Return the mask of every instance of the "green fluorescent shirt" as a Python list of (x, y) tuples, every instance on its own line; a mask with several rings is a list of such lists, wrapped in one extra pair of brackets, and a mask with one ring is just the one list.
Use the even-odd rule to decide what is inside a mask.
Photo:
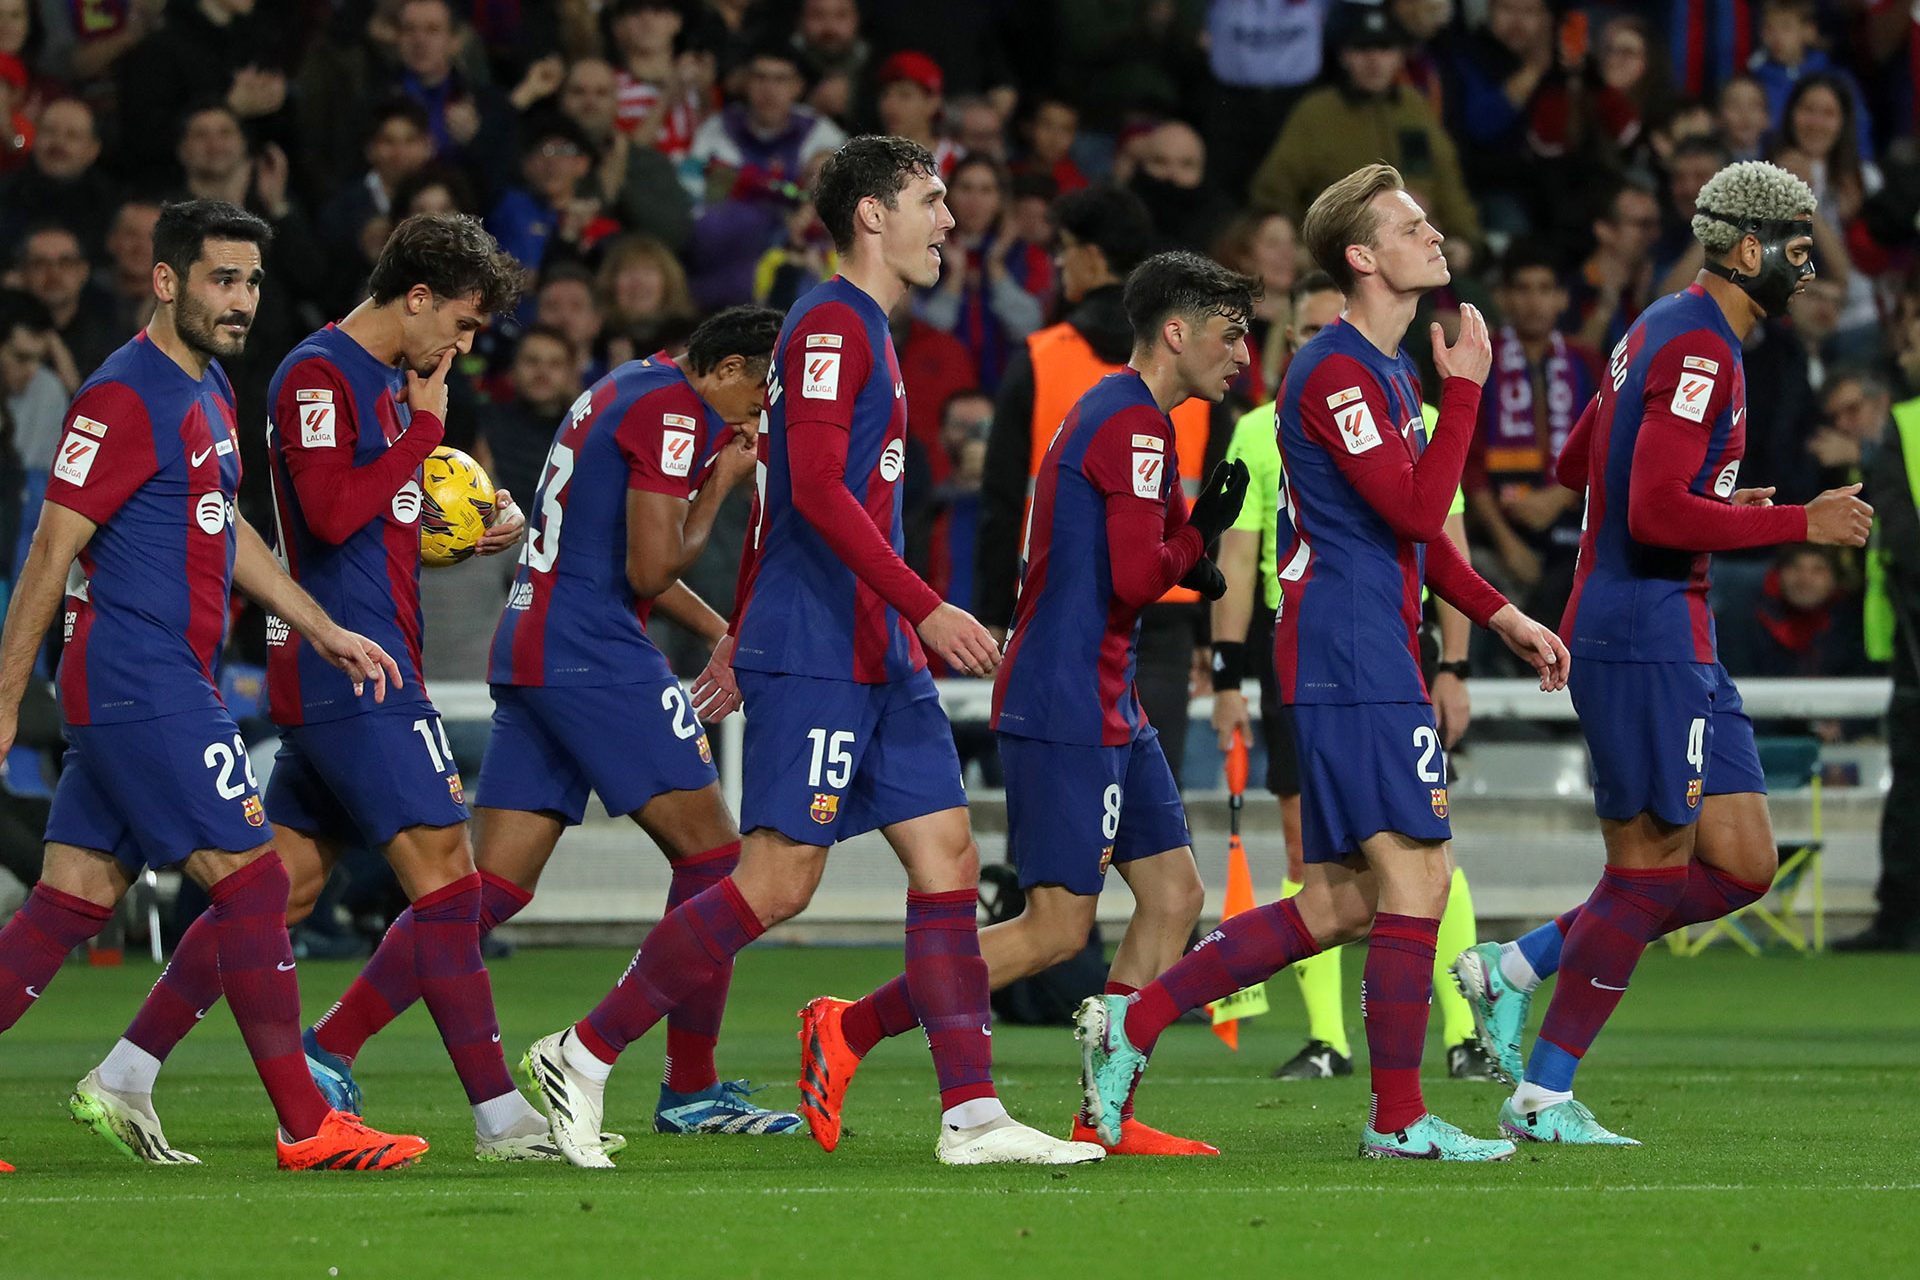
[[(1258, 563), (1264, 606), (1270, 610), (1278, 609), (1282, 592), (1277, 574), (1277, 532), (1282, 465), (1277, 440), (1276, 404), (1270, 402), (1252, 409), (1237, 421), (1225, 457), (1242, 461), (1249, 470), (1248, 496), (1232, 528), (1260, 534)], [(1437, 408), (1423, 403), (1421, 411), (1430, 434), (1437, 420)], [(1464, 491), (1457, 491), (1449, 515), (1465, 513)]]

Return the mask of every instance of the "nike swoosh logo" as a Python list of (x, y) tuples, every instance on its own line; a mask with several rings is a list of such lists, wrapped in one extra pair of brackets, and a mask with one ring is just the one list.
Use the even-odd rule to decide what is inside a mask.
[(31, 985), (24, 987), (26, 995), (31, 999), (37, 1000), (40, 996), (40, 992), (36, 991)]
[(1593, 987), (1605, 990), (1619, 992), (1623, 992), (1628, 988), (1625, 986), (1614, 986), (1600, 982), (1598, 979), (1590, 978), (1590, 982)]
[(499, 1043), (501, 1040), (501, 1034), (497, 1032), (492, 1035), (491, 1039), (493, 1043)]
[(196, 1010), (195, 1015), (195, 1021), (203, 1019), (209, 1011), (206, 1009)]
[(280, 971), (292, 971), (296, 967), (294, 962), (289, 961), (290, 962), (276, 964), (276, 968)]
[(212, 452), (211, 448), (192, 454), (191, 463), (192, 466), (197, 467), (203, 463)]
[(1740, 425), (1741, 421), (1747, 412), (1744, 407), (1733, 412), (1732, 419), (1732, 425), (1736, 427)]

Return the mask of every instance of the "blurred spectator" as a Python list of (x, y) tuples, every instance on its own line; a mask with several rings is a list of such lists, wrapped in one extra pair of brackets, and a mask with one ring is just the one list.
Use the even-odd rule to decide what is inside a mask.
[(374, 90), (382, 94), (398, 92), (420, 103), (427, 113), (436, 158), (461, 165), (473, 175), (485, 195), (498, 195), (512, 180), (516, 156), (514, 106), (496, 86), (476, 81), (456, 65), (457, 39), (455, 14), (449, 0), (399, 0), (394, 16), (396, 35), (394, 48), (398, 64)]
[(541, 275), (535, 294), (534, 325), (556, 328), (567, 337), (581, 366), (579, 376), (582, 386), (590, 385), (606, 372), (607, 366), (599, 351), (604, 322), (596, 304), (594, 276), (583, 266), (570, 261), (554, 265)]
[(1660, 232), (1652, 251), (1656, 295), (1663, 295), (1686, 287), (1704, 263), (1704, 253), (1693, 234), (1691, 224), (1700, 188), (1732, 159), (1717, 134), (1681, 138), (1674, 143), (1665, 162), (1666, 180)]
[(52, 221), (73, 230), (87, 254), (92, 255), (103, 247), (107, 223), (120, 198), (117, 186), (97, 167), (101, 146), (92, 109), (78, 99), (60, 99), (46, 105), (39, 118), (29, 164), (0, 180), (0, 256), (12, 257), (29, 226)]
[(591, 178), (597, 159), (591, 142), (579, 124), (565, 115), (548, 115), (522, 130), (521, 182), (506, 191), (485, 222), (504, 250), (536, 272), (552, 252), (575, 258), (585, 258), (598, 242), (617, 229), (617, 224), (603, 212), (601, 199)]
[(1810, 436), (1805, 447), (1820, 467), (1817, 488), (1821, 490), (1862, 482), (1891, 427), (1892, 396), (1884, 379), (1874, 370), (1859, 367), (1840, 370), (1828, 380), (1821, 393), (1823, 425)]
[(1815, 252), (1820, 269), (1828, 275), (1844, 278), (1847, 293), (1839, 326), (1843, 340), (1851, 336), (1870, 343), (1878, 318), (1870, 279), (1852, 270), (1845, 239), (1865, 200), (1881, 188), (1880, 170), (1860, 157), (1853, 125), (1854, 102), (1844, 82), (1827, 73), (1816, 73), (1804, 77), (1791, 89), (1774, 147), (1773, 161), (1804, 178), (1816, 195)]
[(937, 485), (945, 480), (951, 462), (943, 446), (941, 407), (956, 393), (979, 384), (972, 355), (959, 340), (915, 317), (913, 298), (905, 294), (889, 314), (890, 329), (905, 386), (909, 435), (918, 443), (927, 460), (932, 482)]
[(985, 157), (969, 157), (954, 168), (946, 201), (955, 221), (942, 251), (940, 282), (921, 297), (919, 313), (928, 323), (959, 338), (973, 357), (983, 388), (995, 390), (1013, 349), (1043, 323), (1045, 302), (1052, 294), (1052, 269), (1044, 246), (1021, 242), (1005, 230), (1006, 175)]
[[(1674, 107), (1670, 65), (1647, 17), (1629, 13), (1610, 17), (1602, 27), (1591, 67), (1583, 83), (1569, 94), (1569, 111), (1577, 111), (1580, 94), (1590, 95), (1591, 123), (1598, 128), (1617, 162), (1630, 163), (1647, 159), (1652, 146), (1648, 135), (1667, 120)], [(1570, 121), (1570, 130), (1579, 126)]]
[(949, 111), (954, 121), (954, 139), (961, 155), (979, 154), (1004, 164), (1009, 160), (1004, 120), (999, 110), (983, 98), (967, 98), (953, 102)]
[[(957, 95), (985, 95), (1006, 115), (1015, 101), (1013, 58), (1024, 53), (1030, 62), (1037, 56), (1049, 63), (1057, 62), (1056, 51), (1046, 43), (1053, 35), (1051, 29), (1030, 31), (1036, 48), (1020, 49), (1022, 9), (1047, 10), (1052, 6), (1020, 6), (1004, 0), (944, 0), (934, 12), (922, 5), (888, 1), (869, 5), (862, 13), (862, 27), (876, 57), (925, 45), (930, 19), (937, 27), (946, 90)], [(1019, 84), (1034, 83), (1034, 76), (1019, 77)]]
[(937, 61), (915, 49), (892, 54), (881, 65), (876, 77), (878, 95), (876, 103), (880, 132), (912, 139), (928, 149), (935, 157), (937, 169), (943, 178), (950, 176), (961, 149), (940, 134), (938, 124), (943, 104), (943, 74)]
[(135, 198), (119, 206), (107, 237), (108, 264), (95, 272), (95, 287), (112, 298), (112, 316), (117, 339), (122, 342), (144, 328), (151, 316), (155, 300), (152, 292), (153, 230), (160, 213), (159, 202)]
[(860, 33), (860, 12), (855, 0), (803, 0), (793, 40), (814, 85), (806, 100), (813, 109), (845, 125), (849, 120), (872, 52)]
[(839, 258), (830, 235), (826, 230), (809, 195), (804, 197), (784, 216), (785, 234), (781, 241), (766, 251), (755, 266), (752, 295), (755, 301), (782, 311), (790, 309), (798, 299), (813, 287), (836, 274)]
[(681, 49), (676, 45), (686, 24), (682, 0), (617, 0), (606, 9), (607, 51), (617, 70), (617, 125), (640, 146), (651, 147), (677, 163), (689, 154), (696, 131), (714, 109), (715, 61), (711, 53)]
[(1205, 126), (1216, 179), (1227, 191), (1242, 192), (1299, 96), (1319, 78), (1322, 62), (1323, 32), (1333, 0), (1275, 4), (1265, 0), (1215, 0), (1206, 8), (1207, 55), (1213, 82), (1208, 88)]
[(1774, 124), (1765, 89), (1756, 77), (1743, 73), (1732, 78), (1720, 88), (1714, 121), (1734, 161), (1763, 159)]
[(759, 198), (771, 193), (773, 188), (791, 188), (811, 158), (836, 150), (847, 136), (835, 123), (800, 103), (806, 83), (799, 57), (790, 47), (771, 45), (756, 51), (746, 63), (744, 100), (727, 107), (699, 127), (690, 152), (705, 174), (708, 202)]
[(25, 289), (48, 311), (57, 334), (48, 358), (69, 395), (120, 343), (113, 330), (111, 300), (91, 283), (91, 266), (72, 230), (51, 224), (31, 230), (22, 245), (18, 264)]
[(1760, 47), (1753, 53), (1747, 68), (1764, 92), (1770, 119), (1777, 127), (1785, 123), (1789, 97), (1795, 87), (1810, 75), (1823, 74), (1833, 77), (1852, 108), (1850, 125), (1858, 155), (1870, 158), (1873, 154), (1870, 123), (1864, 97), (1852, 75), (1820, 48), (1819, 7), (1814, 0), (1764, 0), (1761, 6)]
[(1058, 0), (1059, 15), (1054, 57), (1060, 87), (1071, 94), (1091, 135), (1112, 137), (1133, 118), (1169, 116), (1182, 108), (1186, 81), (1205, 67), (1199, 51), (1196, 7), (1162, 0)]
[(940, 417), (940, 466), (933, 469), (942, 476), (933, 489), (934, 517), (930, 539), (929, 584), (947, 600), (965, 607), (973, 600), (982, 477), (994, 410), (992, 398), (976, 387), (958, 391), (945, 401)]
[(1575, 275), (1569, 294), (1570, 307), (1560, 326), (1588, 346), (1609, 353), (1652, 299), (1653, 281), (1651, 252), (1660, 232), (1659, 202), (1650, 183), (1638, 177), (1622, 182), (1605, 201), (1600, 214), (1591, 224), (1593, 247)]
[(369, 272), (394, 223), (394, 197), (402, 183), (430, 161), (433, 151), (429, 119), (424, 107), (413, 98), (394, 97), (376, 109), (364, 147), (365, 171), (337, 188), (320, 211), (319, 225), (336, 293), (343, 301)]
[(1542, 617), (1560, 617), (1571, 589), (1581, 530), (1580, 495), (1557, 484), (1553, 467), (1574, 424), (1598, 388), (1598, 354), (1558, 330), (1555, 324), (1566, 308), (1567, 296), (1551, 253), (1538, 243), (1517, 240), (1501, 258), (1495, 300), (1504, 323), (1494, 335), (1492, 365), (1480, 402), (1480, 414), (1463, 481), (1474, 538), (1493, 577), (1530, 612)]
[(5, 395), (9, 427), (7, 447), (0, 456), (0, 472), (16, 460), (23, 474), (20, 484), (0, 475), (0, 524), (10, 511), (16, 533), (4, 545), (6, 579), (13, 581), (25, 556), (39, 513), (70, 394), (48, 366), (52, 347), (58, 342), (46, 307), (27, 292), (0, 288), (0, 392)]
[(1057, 194), (1063, 195), (1085, 188), (1089, 181), (1070, 156), (1079, 127), (1079, 112), (1073, 105), (1058, 97), (1042, 96), (1032, 102), (1021, 128), (1025, 147), (1012, 169), (1015, 175), (1042, 175), (1054, 181)]
[(496, 485), (510, 490), (523, 507), (531, 510), (543, 467), (562, 414), (582, 391), (580, 353), (560, 329), (536, 324), (525, 331), (515, 352), (511, 374), (511, 394), (497, 403), (482, 403), (477, 412), (477, 441), (480, 461)]
[(1858, 603), (1846, 589), (1833, 548), (1801, 544), (1779, 549), (1765, 575), (1750, 619), (1726, 619), (1719, 631), (1729, 637), (1727, 667), (1733, 675), (1768, 677), (1847, 676), (1867, 674)]
[(470, 181), (460, 169), (438, 162), (429, 162), (400, 183), (396, 188), (393, 199), (394, 219), (398, 221), (413, 213), (430, 212), (442, 213), (455, 212), (478, 216), (479, 210), (478, 201)]
[(1806, 381), (1811, 391), (1819, 393), (1825, 385), (1829, 366), (1836, 357), (1832, 340), (1839, 327), (1839, 320), (1844, 300), (1844, 286), (1836, 281), (1817, 276), (1806, 283), (1790, 303), (1789, 314), (1793, 333), (1805, 355)]
[(1247, 371), (1235, 389), (1239, 400), (1250, 406), (1270, 402), (1276, 395), (1287, 364), (1287, 330), (1291, 322), (1291, 296), (1299, 270), (1299, 247), (1293, 223), (1283, 215), (1251, 213), (1240, 214), (1228, 224), (1211, 250), (1216, 260), (1260, 281), (1261, 289), (1248, 339), (1251, 358)]
[(608, 365), (613, 366), (630, 359), (641, 358), (674, 344), (678, 336), (688, 331), (697, 317), (683, 268), (666, 245), (647, 235), (624, 236), (608, 244), (599, 271), (595, 289), (599, 313), (609, 338)]
[(1238, 206), (1212, 178), (1207, 150), (1199, 133), (1182, 121), (1169, 121), (1153, 129), (1142, 142), (1139, 168), (1127, 185), (1146, 204), (1166, 247), (1206, 252)]
[[(28, 75), (26, 64), (16, 55), (0, 49), (0, 175), (10, 173), (25, 166), (33, 141), (35, 127), (29, 109)], [(10, 3), (18, 4), (22, 0), (0, 0), (0, 6)]]
[(596, 170), (598, 192), (608, 213), (623, 229), (647, 233), (676, 251), (686, 244), (692, 225), (691, 201), (679, 182), (674, 163), (662, 152), (637, 141), (617, 127), (616, 74), (611, 64), (595, 56), (577, 59), (567, 70), (560, 98), (560, 110), (580, 127), (600, 158)]
[(138, 114), (139, 126), (121, 130), (115, 157), (116, 173), (144, 190), (171, 185), (177, 173), (172, 145), (188, 108), (211, 97), (223, 102), (249, 129), (256, 144), (272, 141), (288, 148), (295, 147), (294, 120), (288, 106), (285, 35), (280, 26), (281, 5), (258, 5), (255, 0), (201, 0), (173, 4), (159, 29), (135, 47), (118, 63), (117, 101)]
[(1256, 208), (1283, 213), (1297, 224), (1311, 201), (1323, 188), (1354, 170), (1356, 156), (1365, 155), (1395, 166), (1409, 183), (1431, 193), (1430, 219), (1448, 238), (1448, 259), (1458, 273), (1468, 269), (1480, 234), (1479, 217), (1463, 183), (1455, 146), (1424, 98), (1397, 81), (1403, 66), (1404, 32), (1383, 10), (1366, 10), (1347, 29), (1338, 57), (1340, 83), (1311, 92), (1299, 102), (1253, 179), (1251, 197)]
[(128, 53), (158, 29), (169, 0), (131, 0), (115, 4), (75, 4), (67, 0), (0, 0), (0, 11), (26, 15), (32, 3), (30, 40), (39, 47), (29, 55), (0, 41), (0, 46), (21, 56), (45, 78), (83, 90), (108, 73)]

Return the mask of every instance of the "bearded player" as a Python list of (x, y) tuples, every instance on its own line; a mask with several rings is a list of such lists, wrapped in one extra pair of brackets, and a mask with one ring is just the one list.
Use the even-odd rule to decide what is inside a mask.
[[(1824, 492), (1805, 506), (1773, 506), (1770, 489), (1737, 489), (1747, 410), (1741, 343), (1762, 319), (1785, 317), (1791, 297), (1812, 279), (1814, 193), (1801, 178), (1756, 160), (1727, 166), (1702, 187), (1691, 227), (1707, 258), (1695, 284), (1648, 307), (1611, 355), (1607, 378), (1567, 442), (1556, 471), (1561, 485), (1587, 494), (1587, 515), (1563, 630), (1580, 661), (1570, 687), (1592, 761), (1595, 801), (1607, 853), (1606, 870), (1588, 901), (1514, 942), (1481, 944), (1459, 955), (1454, 973), (1474, 1007), (1484, 1044), (1517, 1088), (1499, 1112), (1502, 1129), (1519, 1139), (1601, 1145), (1638, 1145), (1601, 1125), (1573, 1095), (1574, 1072), (1626, 990), (1645, 945), (1671, 930), (1721, 918), (1758, 900), (1771, 886), (1778, 860), (1753, 731), (1737, 689), (1718, 660), (1714, 619), (1708, 604), (1710, 553), (1796, 542), (1862, 547), (1873, 521), (1857, 484)], [(1533, 988), (1564, 970), (1523, 1072), (1519, 1050)]]
[(1435, 365), (1445, 379), (1432, 444), (1428, 445), (1417, 371), (1400, 344), (1422, 294), (1450, 280), (1439, 234), (1390, 166), (1375, 163), (1332, 185), (1314, 201), (1302, 226), (1307, 246), (1348, 299), (1345, 314), (1304, 346), (1288, 370), (1281, 400), (1283, 601), (1274, 644), (1278, 683), (1295, 731), (1301, 777), (1304, 885), (1300, 894), (1230, 919), (1137, 996), (1104, 995), (1086, 1000), (1077, 1018), (1088, 1112), (1106, 1142), (1118, 1138), (1124, 1105), (1160, 1033), (1185, 1010), (1225, 997), (1327, 947), (1370, 936), (1362, 993), (1374, 1101), (1358, 1147), (1362, 1156), (1477, 1161), (1507, 1159), (1512, 1143), (1475, 1139), (1426, 1111), (1418, 1074), (1427, 1030), (1437, 932), (1452, 875), (1443, 747), (1420, 669), (1418, 635), (1423, 582), (1535, 666), (1544, 689), (1564, 684), (1567, 654), (1553, 634), (1518, 611), (1475, 574), (1442, 529), (1463, 469), (1491, 351), (1483, 319), (1468, 306), (1454, 347), (1432, 326)]

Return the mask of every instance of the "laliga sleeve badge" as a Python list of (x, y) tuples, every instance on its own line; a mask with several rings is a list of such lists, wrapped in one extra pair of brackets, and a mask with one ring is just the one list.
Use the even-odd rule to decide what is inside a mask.
[(1431, 788), (1430, 793), (1430, 804), (1435, 817), (1446, 818), (1449, 812), (1448, 789), (1444, 788)]
[(243, 815), (250, 826), (257, 827), (263, 826), (265, 822), (265, 815), (261, 799), (256, 795), (249, 794), (243, 798), (242, 803)]
[(840, 797), (829, 793), (815, 793), (809, 811), (811, 819), (822, 826), (829, 825), (837, 819)]
[(447, 777), (447, 781), (450, 797), (455, 804), (465, 804), (464, 791), (462, 781), (458, 773), (454, 772)]

